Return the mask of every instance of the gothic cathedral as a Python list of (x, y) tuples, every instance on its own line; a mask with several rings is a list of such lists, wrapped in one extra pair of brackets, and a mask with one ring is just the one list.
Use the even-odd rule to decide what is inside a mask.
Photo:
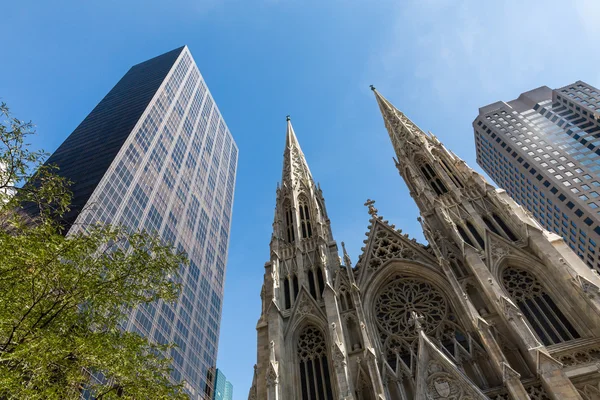
[(370, 217), (365, 248), (354, 267), (344, 248), (341, 260), (334, 240), (321, 188), (315, 184), (288, 117), (282, 184), (278, 187), (269, 261), (265, 264), (261, 315), (257, 325), (258, 358), (248, 400), (410, 400), (414, 399), (491, 400), (600, 399), (600, 278), (570, 250), (560, 237), (541, 228), (524, 209), (517, 205), (503, 190), (495, 189), (438, 141), (434, 135), (425, 133), (372, 87), (397, 157), (396, 166), (420, 210), (420, 220), (428, 245), (416, 242), (379, 216), (372, 201), (367, 202)]

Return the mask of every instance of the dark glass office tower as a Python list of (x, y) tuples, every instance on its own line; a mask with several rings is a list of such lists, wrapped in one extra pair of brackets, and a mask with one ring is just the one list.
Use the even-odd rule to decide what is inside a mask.
[(553, 90), (545, 86), (523, 93), (517, 99), (507, 102), (497, 102), (481, 108), (473, 124), (475, 134), (477, 161), (493, 180), (534, 216), (543, 227), (562, 236), (571, 249), (591, 267), (600, 270), (600, 90), (581, 81)]
[(72, 211), (65, 222), (71, 233), (97, 221), (124, 225), (134, 229), (157, 231), (163, 238), (188, 254), (191, 266), (181, 271), (182, 294), (175, 305), (160, 302), (133, 312), (126, 327), (159, 342), (174, 342), (179, 345), (169, 353), (173, 360), (173, 381), (185, 380), (187, 390), (193, 399), (203, 399), (206, 393), (212, 393), (212, 383), (207, 382), (208, 372), (216, 366), (219, 330), (238, 152), (236, 145), (187, 47), (182, 47), (132, 67), (49, 159), (48, 163), (58, 164), (61, 174), (73, 181), (74, 198)]

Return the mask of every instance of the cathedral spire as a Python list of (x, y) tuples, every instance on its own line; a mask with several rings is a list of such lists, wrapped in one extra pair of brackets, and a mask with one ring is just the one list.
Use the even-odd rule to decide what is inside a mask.
[(286, 142), (284, 153), (284, 160), (282, 176), (282, 184), (288, 184), (295, 187), (300, 181), (314, 185), (313, 179), (304, 155), (302, 151), (292, 125), (290, 116), (286, 116), (287, 123)]
[(431, 137), (422, 130), (403, 113), (399, 110), (371, 85), (371, 89), (374, 93), (386, 126), (396, 154), (400, 161), (403, 156), (403, 152), (399, 149), (407, 144), (422, 145), (431, 141)]
[(278, 188), (273, 237), (282, 239), (289, 244), (297, 246), (303, 246), (300, 239), (321, 238), (326, 244), (333, 240), (321, 189), (315, 183), (297, 138), (289, 114), (286, 118), (287, 124), (281, 184)]

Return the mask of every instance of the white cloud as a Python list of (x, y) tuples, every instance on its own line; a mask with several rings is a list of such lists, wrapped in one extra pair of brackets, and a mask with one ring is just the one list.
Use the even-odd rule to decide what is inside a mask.
[[(507, 85), (526, 91), (540, 84), (557, 85), (566, 84), (577, 79), (597, 81), (598, 72), (592, 72), (600, 59), (595, 49), (600, 32), (600, 2), (596, 0), (581, 0), (570, 3), (556, 0), (532, 1), (509, 0), (502, 2), (427, 0), (423, 1), (402, 2), (396, 9), (392, 28), (373, 56), (370, 73), (379, 73), (379, 78), (385, 80), (385, 85), (397, 90), (410, 78), (418, 80), (418, 85), (427, 86), (438, 96), (445, 98), (452, 96), (467, 96), (475, 90), (481, 94), (496, 95), (507, 89)], [(398, 65), (408, 65), (412, 76), (406, 76), (407, 71), (400, 69)], [(519, 93), (511, 94), (516, 97)]]

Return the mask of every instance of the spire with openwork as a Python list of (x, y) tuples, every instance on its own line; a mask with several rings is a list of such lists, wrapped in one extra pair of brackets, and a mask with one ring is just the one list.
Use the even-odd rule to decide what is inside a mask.
[(371, 85), (371, 88), (375, 95), (378, 104), (397, 156), (400, 161), (403, 156), (403, 152), (399, 149), (408, 143), (419, 145), (420, 144), (431, 144), (431, 137), (422, 130), (403, 113), (394, 106)]
[[(306, 378), (312, 382), (319, 378), (323, 384), (298, 396), (290, 396), (295, 380), (288, 376), (290, 360), (295, 355), (289, 354), (286, 336), (289, 329), (298, 329), (298, 334), (289, 334), (297, 339), (294, 346), (314, 346), (315, 341), (325, 344), (325, 338), (331, 335), (328, 343), (335, 343), (337, 355), (344, 354), (343, 346), (338, 339), (343, 333), (340, 328), (342, 324), (336, 303), (333, 279), (340, 267), (337, 245), (333, 238), (322, 192), (319, 186), (315, 184), (288, 115), (281, 184), (277, 187), (275, 214), (270, 249), (270, 259), (265, 265), (263, 288), (261, 294), (263, 305), (261, 316), (257, 325), (258, 336), (257, 377), (250, 392), (249, 399), (316, 398), (323, 400), (333, 400), (332, 382), (337, 383), (339, 393), (347, 393), (349, 389), (348, 381), (339, 379), (332, 380), (332, 376), (347, 375), (347, 369), (342, 365), (331, 371), (313, 369), (313, 360), (302, 365), (302, 370), (307, 373)], [(304, 322), (306, 312), (312, 313), (323, 322), (324, 329)], [(323, 352), (318, 365), (328, 365), (327, 355), (323, 346)]]
[(295, 188), (301, 183), (308, 187), (309, 186), (314, 186), (314, 182), (304, 155), (300, 146), (291, 122), (289, 114), (286, 118), (287, 120), (286, 143), (284, 153), (284, 161), (282, 175), (282, 185), (288, 185)]

